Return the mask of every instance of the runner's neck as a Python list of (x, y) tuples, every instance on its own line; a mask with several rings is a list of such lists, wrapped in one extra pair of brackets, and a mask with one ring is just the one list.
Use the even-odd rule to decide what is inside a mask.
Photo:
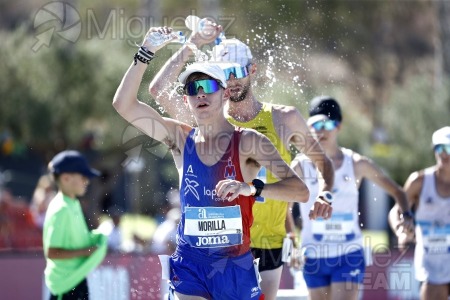
[(240, 102), (229, 103), (228, 110), (228, 114), (234, 119), (239, 122), (248, 122), (254, 119), (259, 113), (263, 107), (263, 103), (259, 102), (253, 95), (247, 96), (247, 98)]

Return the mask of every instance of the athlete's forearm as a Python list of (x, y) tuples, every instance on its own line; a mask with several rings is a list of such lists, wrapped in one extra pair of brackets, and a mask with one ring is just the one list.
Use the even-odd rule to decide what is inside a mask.
[(400, 190), (397, 190), (394, 196), (396, 202), (400, 208), (402, 213), (405, 212), (409, 212), (410, 210), (410, 209), (406, 193), (404, 193), (402, 189), (398, 189)]
[(193, 52), (187, 45), (183, 45), (164, 65), (156, 75), (150, 83), (149, 87), (149, 91), (153, 98), (158, 101), (162, 105), (167, 105), (171, 103), (164, 103), (169, 99), (162, 98), (161, 92), (168, 87), (168, 83), (176, 82), (178, 76), (181, 72), (186, 63), (189, 59)]
[(400, 214), (400, 210), (398, 204), (397, 204), (389, 211), (388, 216), (388, 222), (393, 232), (396, 233), (396, 232), (398, 228), (401, 223)]
[(147, 65), (137, 61), (137, 64), (132, 63), (132, 64), (127, 71), (124, 76), (117, 90), (113, 100), (113, 106), (121, 115), (125, 117), (126, 113), (134, 106), (138, 104), (137, 96), (139, 87), (141, 83), (143, 75), (146, 69)]
[[(194, 51), (200, 51), (203, 46), (212, 42), (217, 38), (222, 31), (222, 27), (205, 19), (204, 22), (204, 31), (192, 32), (188, 40), (166, 63), (153, 79), (149, 86), (149, 92), (154, 98), (156, 100), (168, 110), (171, 110), (171, 102), (167, 102), (169, 99), (167, 90), (162, 93), (163, 89), (167, 87), (167, 82), (176, 82), (179, 75), (191, 56), (195, 54)], [(167, 111), (174, 117), (176, 116)]]
[(149, 85), (149, 92), (159, 105), (161, 105), (168, 114), (172, 117), (192, 125), (197, 124), (191, 112), (185, 108), (182, 96), (180, 95), (173, 89), (175, 85), (167, 84), (177, 82), (178, 77), (193, 51), (187, 46), (185, 45), (180, 49), (170, 58), (156, 75)]
[(309, 190), (304, 182), (296, 176), (294, 177), (286, 178), (274, 183), (266, 184), (262, 191), (261, 196), (267, 198), (276, 199), (289, 202), (307, 202), (309, 198)]

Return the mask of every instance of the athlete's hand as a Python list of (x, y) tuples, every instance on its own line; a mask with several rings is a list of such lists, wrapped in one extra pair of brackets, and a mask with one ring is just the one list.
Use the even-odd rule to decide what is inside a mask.
[(301, 250), (297, 248), (295, 248), (293, 249), (293, 253), (291, 256), (291, 260), (289, 264), (287, 265), (296, 270), (302, 270), (303, 267), (305, 262), (306, 258), (303, 254), (302, 256)]
[(217, 196), (224, 200), (232, 201), (238, 197), (240, 195), (246, 196), (250, 196), (251, 194), (251, 189), (249, 185), (247, 183), (234, 180), (227, 179), (225, 180), (220, 180), (216, 186), (216, 192)]
[(332, 206), (327, 202), (320, 198), (317, 198), (312, 207), (309, 213), (309, 216), (310, 220), (314, 220), (319, 217), (321, 217), (325, 219), (329, 219), (331, 217), (332, 211)]
[(203, 24), (202, 29), (192, 33), (188, 40), (188, 43), (192, 43), (196, 45), (198, 47), (214, 42), (217, 37), (219, 36), (222, 31), (222, 26), (217, 24), (210, 20), (206, 18), (202, 19)]
[(142, 43), (142, 46), (144, 46), (149, 50), (154, 53), (165, 46), (167, 44), (176, 39), (177, 37), (176, 35), (172, 35), (172, 39), (169, 39), (165, 41), (165, 42), (161, 44), (156, 46), (151, 42), (151, 38), (149, 39), (152, 33), (158, 32), (158, 33), (166, 35), (167, 34), (171, 34), (173, 30), (171, 27), (163, 26), (165, 27), (151, 27), (146, 34)]
[(403, 251), (408, 249), (408, 245), (414, 243), (415, 241), (414, 222), (412, 218), (406, 218), (401, 221), (397, 227), (397, 229), (395, 233), (398, 239), (398, 245), (400, 250)]
[(415, 229), (414, 221), (413, 218), (403, 218), (400, 222), (398, 226), (398, 227), (403, 226), (403, 231), (404, 231), (409, 234), (410, 233), (414, 233)]

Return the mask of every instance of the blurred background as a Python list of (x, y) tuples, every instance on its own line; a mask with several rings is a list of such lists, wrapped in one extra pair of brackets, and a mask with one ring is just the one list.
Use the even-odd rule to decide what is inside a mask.
[[(167, 150), (129, 125), (116, 113), (111, 104), (114, 93), (139, 44), (149, 27), (166, 25), (189, 34), (184, 25), (184, 18), (190, 14), (211, 18), (224, 27), (227, 38), (236, 37), (249, 44), (259, 71), (254, 90), (260, 100), (296, 106), (306, 118), (309, 100), (318, 95), (332, 95), (342, 104), (344, 122), (340, 137), (341, 144), (374, 159), (402, 186), (410, 172), (434, 164), (431, 140), (432, 131), (450, 124), (450, 1), (411, 1), (219, 1), (133, 0), (48, 2), (44, 1), (0, 0), (0, 187), (0, 244), (1, 254), (41, 248), (40, 230), (46, 207), (55, 190), (46, 173), (47, 162), (58, 152), (65, 149), (77, 149), (86, 155), (93, 166), (102, 171), (102, 177), (92, 182), (88, 194), (81, 198), (89, 225), (94, 228), (104, 221), (111, 221), (119, 214), (122, 218), (123, 241), (119, 251), (151, 249), (153, 234), (177, 201), (173, 200), (178, 175)], [(370, 184), (363, 184), (361, 219), (364, 229), (381, 231), (383, 241), (388, 232), (384, 215), (393, 204), (392, 200), (375, 201), (383, 196)], [(181, 44), (171, 44), (157, 55), (148, 68), (139, 95), (139, 99), (159, 109), (158, 104), (147, 94), (148, 84), (166, 60), (179, 48)]]

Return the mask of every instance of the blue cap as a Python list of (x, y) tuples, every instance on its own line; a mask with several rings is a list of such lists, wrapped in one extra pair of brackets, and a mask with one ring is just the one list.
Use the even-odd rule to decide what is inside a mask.
[(49, 169), (51, 173), (55, 174), (70, 173), (78, 173), (90, 178), (96, 176), (100, 176), (101, 173), (97, 170), (90, 167), (86, 159), (80, 152), (72, 150), (67, 150), (59, 153), (52, 159), (49, 165)]

